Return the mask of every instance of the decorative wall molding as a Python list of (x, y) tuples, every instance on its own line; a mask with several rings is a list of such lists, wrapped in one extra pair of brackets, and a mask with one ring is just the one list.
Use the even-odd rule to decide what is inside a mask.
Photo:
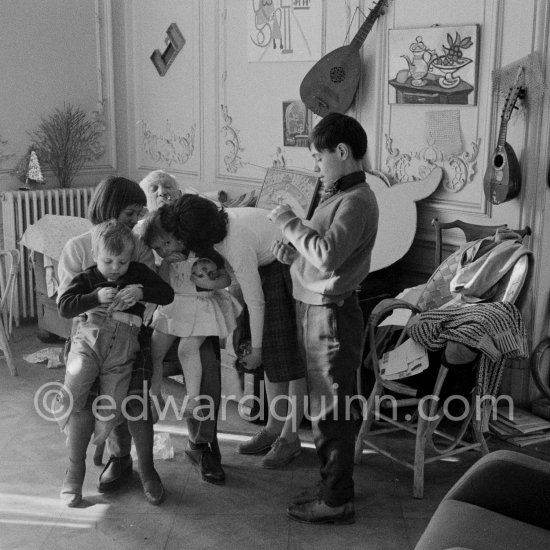
[(221, 128), (221, 135), (226, 138), (225, 141), (225, 145), (229, 148), (229, 152), (225, 154), (223, 159), (228, 173), (235, 173), (244, 166), (240, 153), (244, 151), (240, 144), (238, 131), (232, 127), (232, 118), (228, 113), (228, 107), (222, 104), (221, 109), (224, 123)]
[(15, 153), (6, 153), (5, 150), (4, 146), (8, 144), (8, 140), (4, 140), (0, 134), (0, 167), (4, 161), (15, 156)]
[[(111, 0), (95, 0), (95, 20), (96, 54), (97, 102), (97, 109), (91, 112), (90, 116), (95, 128), (101, 135), (92, 146), (93, 158), (96, 162), (103, 157), (108, 156), (107, 162), (110, 168), (114, 168), (116, 164), (116, 155), (114, 113), (114, 102), (112, 98), (114, 91), (114, 80), (112, 38), (112, 11)], [(109, 154), (107, 156), (107, 147), (109, 142)]]
[(442, 167), (444, 174), (442, 184), (445, 190), (456, 193), (463, 189), (465, 185), (472, 181), (476, 173), (477, 160), (481, 138), (471, 143), (471, 151), (465, 151), (459, 154), (446, 155), (432, 144), (418, 151), (409, 153), (401, 153), (399, 149), (393, 147), (393, 138), (385, 133), (385, 145), (387, 154), (386, 165), (391, 176), (396, 182), (402, 183), (424, 178), (437, 166)]
[(162, 166), (171, 166), (174, 164), (182, 165), (188, 162), (194, 151), (195, 147), (195, 142), (196, 124), (192, 125), (189, 131), (185, 136), (176, 134), (172, 129), (168, 120), (166, 122), (166, 135), (159, 133), (155, 133), (150, 129), (147, 121), (140, 121), (142, 129), (142, 133), (143, 151), (153, 162)]

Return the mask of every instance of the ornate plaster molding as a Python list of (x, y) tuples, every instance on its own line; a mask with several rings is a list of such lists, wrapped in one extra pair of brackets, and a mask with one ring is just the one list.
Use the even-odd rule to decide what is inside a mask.
[(3, 146), (7, 145), (8, 141), (9, 140), (4, 140), (0, 134), (0, 166), (2, 165), (3, 161), (4, 161), (15, 156), (15, 153), (6, 153), (5, 151), (5, 147)]
[(386, 165), (391, 176), (395, 181), (402, 183), (419, 179), (424, 179), (437, 165), (443, 169), (443, 175), (442, 186), (449, 192), (458, 192), (471, 182), (476, 172), (476, 161), (480, 146), (481, 138), (471, 143), (471, 151), (465, 151), (459, 154), (446, 155), (432, 144), (416, 152), (406, 153), (401, 153), (399, 149), (393, 147), (393, 138), (385, 133), (385, 144), (388, 155), (386, 159)]
[(196, 124), (192, 125), (188, 133), (184, 136), (176, 134), (171, 128), (169, 121), (167, 120), (166, 125), (167, 131), (167, 135), (153, 133), (149, 128), (147, 121), (141, 121), (142, 128), (143, 148), (146, 155), (156, 163), (170, 166), (174, 164), (184, 165), (193, 154), (195, 146), (195, 140)]
[(228, 113), (228, 107), (222, 104), (221, 107), (224, 124), (221, 129), (221, 133), (225, 138), (225, 145), (230, 149), (224, 156), (224, 161), (226, 169), (229, 173), (235, 173), (244, 166), (240, 153), (245, 150), (240, 146), (238, 131), (232, 127), (232, 118)]

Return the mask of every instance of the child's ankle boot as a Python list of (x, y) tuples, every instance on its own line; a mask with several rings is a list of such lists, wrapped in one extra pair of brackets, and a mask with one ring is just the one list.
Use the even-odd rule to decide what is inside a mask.
[(60, 499), (69, 507), (76, 507), (82, 500), (82, 488), (85, 475), (85, 463), (84, 461), (77, 463), (71, 460), (65, 475), (62, 488), (60, 494)]
[(138, 472), (143, 488), (145, 496), (148, 502), (153, 505), (159, 505), (164, 501), (166, 494), (159, 475), (153, 467), (151, 471), (146, 473)]

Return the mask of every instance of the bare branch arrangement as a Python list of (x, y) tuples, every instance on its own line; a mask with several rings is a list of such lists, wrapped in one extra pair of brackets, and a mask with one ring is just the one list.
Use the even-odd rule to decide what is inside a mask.
[(38, 129), (29, 133), (32, 143), (32, 147), (41, 159), (49, 165), (55, 174), (62, 188), (67, 188), (71, 186), (74, 178), (84, 165), (86, 161), (96, 158), (93, 147), (99, 139), (100, 133), (94, 121), (88, 120), (87, 115), (81, 108), (75, 107), (70, 104), (64, 104), (62, 109), (55, 109), (53, 113), (47, 117), (42, 117)]

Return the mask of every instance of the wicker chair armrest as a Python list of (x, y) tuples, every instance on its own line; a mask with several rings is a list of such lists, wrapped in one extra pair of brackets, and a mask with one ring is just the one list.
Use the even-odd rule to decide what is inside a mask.
[(390, 316), (395, 309), (406, 309), (410, 310), (415, 314), (420, 313), (420, 310), (414, 305), (401, 299), (389, 298), (381, 301), (374, 307), (368, 319), (368, 327), (375, 327), (386, 318)]

